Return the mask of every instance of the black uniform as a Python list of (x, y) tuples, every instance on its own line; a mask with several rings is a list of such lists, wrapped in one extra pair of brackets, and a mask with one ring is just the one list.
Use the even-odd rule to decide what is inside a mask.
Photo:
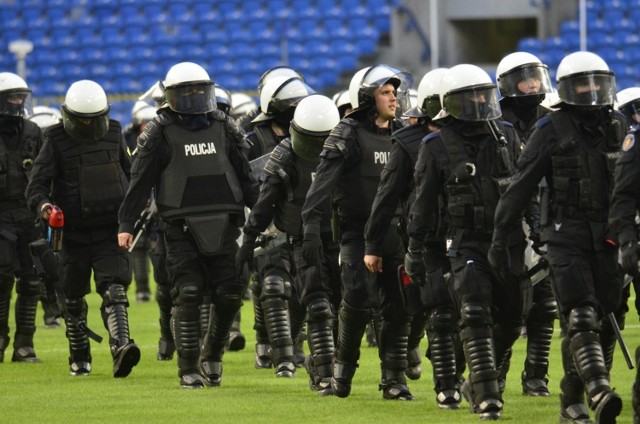
[[(493, 227), (493, 214), (500, 195), (509, 183), (520, 148), (520, 143), (514, 130), (508, 123), (495, 121), (483, 122), (467, 122), (453, 119), (440, 130), (426, 137), (420, 151), (415, 170), (416, 198), (411, 208), (408, 230), (410, 238), (409, 251), (420, 252), (426, 239), (432, 239), (439, 230), (443, 213), (448, 231), (448, 253), (454, 278), (453, 283), (448, 284), (460, 313), (460, 333), (470, 373), (468, 387), (472, 393), (465, 393), (474, 410), (483, 414), (500, 413), (502, 401), (497, 381), (497, 371), (519, 333), (526, 306), (521, 300), (519, 281), (524, 278), (525, 269), (522, 254), (514, 258), (513, 264), (517, 275), (507, 281), (498, 278), (488, 263), (486, 253), (490, 244)], [(510, 245), (513, 250), (522, 249), (525, 242), (523, 229), (519, 227), (512, 231)]]
[(43, 143), (42, 133), (37, 125), (20, 117), (0, 117), (0, 253), (0, 319), (0, 362), (4, 361), (4, 352), (10, 341), (8, 321), (11, 297), (15, 278), (17, 282), (17, 299), (15, 307), (16, 329), (12, 361), (27, 362), (38, 362), (33, 346), (33, 338), (35, 331), (35, 320), (37, 303), (40, 297), (40, 283), (33, 270), (33, 263), (29, 253), (29, 243), (40, 237), (34, 223), (34, 215), (27, 206), (24, 192), (27, 186), (33, 163)]
[[(437, 403), (444, 408), (455, 408), (460, 404), (459, 383), (456, 367), (454, 343), (457, 314), (443, 276), (451, 271), (445, 248), (445, 234), (439, 230), (435, 237), (426, 241), (427, 254), (425, 256), (428, 262), (427, 271), (430, 276), (427, 285), (419, 287), (417, 291), (412, 287), (406, 288), (405, 305), (412, 315), (411, 330), (408, 340), (408, 370), (420, 366), (421, 362), (419, 344), (424, 335), (426, 325), (429, 342), (429, 356), (432, 363), (434, 388), (437, 394)], [(389, 158), (382, 172), (376, 196), (373, 202), (371, 214), (365, 228), (365, 255), (380, 256), (384, 242), (384, 237), (389, 227), (397, 227), (406, 237), (406, 222), (408, 218), (410, 204), (413, 200), (415, 187), (413, 172), (422, 140), (429, 132), (425, 123), (419, 123), (400, 129), (392, 134), (392, 145)], [(412, 374), (408, 371), (406, 376), (418, 379), (420, 374)], [(400, 203), (402, 211), (400, 216), (398, 209)]]
[[(331, 213), (331, 202), (340, 228), (340, 249), (342, 284), (342, 300), (339, 315), (339, 332), (337, 353), (333, 371), (332, 386), (338, 396), (345, 397), (349, 395), (359, 356), (360, 343), (366, 327), (372, 316), (372, 309), (380, 304), (383, 321), (380, 331), (379, 354), (381, 360), (383, 396), (394, 398), (412, 398), (406, 384), (404, 373), (407, 366), (407, 340), (411, 319), (404, 309), (397, 281), (397, 266), (402, 262), (403, 252), (396, 228), (387, 228), (381, 256), (386, 265), (382, 274), (371, 274), (364, 266), (365, 243), (364, 236), (365, 225), (370, 213), (382, 170), (388, 159), (391, 147), (390, 135), (404, 124), (399, 120), (390, 121), (389, 128), (379, 128), (366, 114), (366, 110), (355, 112), (342, 119), (325, 142), (320, 162), (303, 208), (304, 240), (320, 239), (323, 223)], [(379, 304), (379, 289), (383, 296)]]
[[(623, 258), (628, 249), (637, 251), (638, 239), (638, 228), (636, 222), (636, 218), (638, 211), (638, 202), (640, 198), (640, 168), (638, 164), (640, 160), (640, 150), (638, 146), (638, 131), (635, 127), (626, 137), (622, 146), (623, 153), (616, 163), (614, 188), (609, 216), (609, 221), (612, 232), (616, 236), (623, 253)], [(635, 352), (635, 360), (637, 371), (635, 382), (632, 391), (632, 405), (635, 423), (640, 420), (640, 345)], [(625, 271), (632, 275), (636, 296), (636, 310), (640, 310), (640, 299), (638, 287), (639, 280), (638, 273), (637, 253), (628, 255), (631, 259), (627, 265)]]
[(45, 134), (46, 141), (35, 162), (31, 181), (27, 189), (27, 197), (30, 208), (39, 214), (46, 203), (55, 204), (61, 208), (65, 219), (63, 246), (60, 257), (63, 268), (67, 312), (77, 319), (76, 323), (67, 317), (67, 335), (70, 345), (70, 362), (72, 375), (89, 373), (91, 360), (89, 340), (82, 328), (82, 323), (86, 322), (87, 307), (84, 296), (92, 291), (90, 285), (92, 271), (97, 291), (103, 299), (101, 310), (104, 326), (109, 331), (111, 348), (114, 359), (114, 377), (125, 377), (137, 363), (140, 355), (139, 349), (129, 338), (126, 291), (131, 281), (131, 272), (127, 253), (119, 248), (117, 242), (117, 209), (127, 189), (130, 172), (130, 163), (120, 125), (117, 121), (109, 120), (109, 129), (105, 136), (96, 143), (84, 143), (71, 138), (65, 131), (63, 124), (57, 124), (48, 128)]
[(197, 128), (186, 129), (177, 113), (167, 111), (148, 123), (138, 141), (138, 151), (133, 164), (131, 185), (119, 211), (120, 233), (133, 233), (133, 224), (146, 203), (152, 188), (155, 188), (156, 202), (164, 227), (167, 268), (172, 281), (172, 330), (178, 354), (179, 375), (183, 386), (196, 387), (202, 384), (198, 363), (199, 351), (199, 309), (206, 287), (210, 287), (215, 308), (208, 332), (203, 344), (201, 365), (207, 384), (220, 385), (222, 355), (233, 319), (242, 304), (242, 296), (247, 286), (237, 278), (235, 265), (236, 239), (244, 219), (244, 205), (252, 206), (257, 197), (257, 189), (249, 174), (249, 164), (239, 149), (247, 147), (246, 140), (230, 118), (220, 111), (212, 111)]
[[(527, 353), (524, 363), (524, 370), (522, 374), (523, 392), (535, 395), (545, 396), (549, 394), (547, 386), (548, 362), (555, 320), (557, 313), (557, 305), (552, 290), (550, 278), (545, 278), (533, 287), (533, 304), (525, 323), (527, 336)], [(502, 119), (511, 123), (525, 145), (529, 137), (535, 128), (535, 123), (552, 111), (540, 105), (533, 106), (521, 103), (529, 97), (512, 98), (506, 97), (501, 100)], [(525, 215), (530, 228), (530, 233), (539, 238), (539, 212), (537, 201), (532, 210), (528, 210)], [(509, 368), (509, 361), (501, 369), (501, 379), (504, 379)], [(525, 255), (530, 254), (530, 249), (526, 250)]]
[(548, 219), (541, 218), (541, 241), (548, 244), (547, 255), (553, 277), (552, 282), (559, 308), (568, 326), (562, 345), (563, 363), (565, 374), (561, 383), (563, 412), (584, 407), (583, 395), (586, 389), (592, 407), (597, 411), (600, 401), (604, 405), (614, 396), (609, 385), (608, 368), (611, 364), (615, 341), (610, 324), (601, 319), (604, 313), (617, 311), (621, 299), (622, 277), (617, 265), (617, 248), (607, 224), (614, 165), (619, 153), (624, 126), (618, 118), (603, 118), (601, 112), (594, 114), (567, 106), (538, 121), (518, 164), (518, 171), (498, 206), (495, 217), (494, 246), (501, 243), (507, 233), (520, 219), (523, 209), (537, 189), (539, 181), (544, 177), (548, 183), (550, 192), (549, 206), (542, 205), (541, 216), (548, 215)]
[(265, 324), (268, 331), (275, 364), (292, 360), (291, 335), (285, 323), (277, 322), (288, 318), (286, 299), (291, 296), (291, 283), (295, 281), (296, 290), (308, 314), (308, 339), (310, 350), (311, 385), (322, 393), (328, 389), (334, 352), (333, 327), (333, 310), (337, 309), (340, 298), (340, 278), (338, 266), (339, 247), (332, 240), (331, 227), (327, 218), (323, 224), (321, 235), (323, 240), (324, 258), (321, 268), (307, 266), (301, 256), (302, 236), (302, 207), (318, 162), (306, 161), (294, 153), (289, 139), (285, 139), (273, 150), (265, 167), (266, 178), (261, 187), (260, 196), (251, 212), (243, 230), (245, 243), (249, 242), (251, 248), (255, 243), (256, 237), (273, 222), (278, 230), (286, 234), (285, 249), (290, 253), (289, 260), (274, 260), (263, 272), (266, 276), (261, 288), (260, 300), (263, 308), (272, 312), (264, 314)]

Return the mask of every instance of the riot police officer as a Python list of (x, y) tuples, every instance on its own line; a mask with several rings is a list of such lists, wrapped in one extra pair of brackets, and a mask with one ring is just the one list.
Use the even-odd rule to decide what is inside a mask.
[[(533, 131), (535, 122), (552, 111), (540, 105), (546, 94), (553, 91), (548, 69), (536, 56), (525, 52), (514, 52), (504, 57), (497, 66), (497, 84), (502, 96), (500, 102), (503, 119), (513, 125), (522, 142), (525, 143)], [(532, 309), (526, 319), (527, 353), (521, 378), (523, 393), (532, 396), (549, 396), (549, 391), (547, 385), (548, 363), (555, 318), (557, 313), (557, 305), (552, 291), (550, 279), (546, 278), (534, 285)], [(529, 228), (529, 239), (535, 241), (534, 249), (539, 251), (539, 216), (538, 205), (535, 201), (525, 215)], [(501, 368), (501, 384), (504, 384), (509, 365), (510, 357)], [(539, 256), (527, 245), (525, 261), (535, 255), (535, 259), (540, 260)], [(525, 262), (530, 266), (535, 264)]]
[[(411, 330), (408, 336), (408, 366), (405, 374), (412, 379), (419, 379), (421, 372), (421, 355), (419, 345), (427, 326), (437, 406), (443, 409), (457, 409), (460, 403), (459, 378), (455, 355), (456, 319), (457, 314), (443, 277), (451, 269), (446, 253), (443, 225), (436, 236), (426, 242), (429, 254), (425, 255), (429, 260), (427, 272), (430, 276), (428, 283), (417, 290), (403, 286), (405, 305), (412, 316)], [(380, 272), (383, 267), (381, 253), (385, 234), (394, 220), (406, 239), (406, 223), (414, 189), (413, 172), (422, 140), (428, 134), (438, 129), (439, 125), (430, 119), (438, 114), (441, 108), (439, 96), (440, 81), (445, 72), (446, 68), (437, 68), (424, 75), (418, 87), (417, 105), (403, 114), (417, 119), (417, 123), (398, 130), (392, 134), (392, 144), (389, 159), (382, 172), (376, 196), (373, 202), (371, 214), (365, 228), (365, 264), (371, 272)], [(400, 219), (396, 218), (399, 201), (401, 205)]]
[(616, 98), (616, 108), (624, 115), (631, 130), (635, 129), (640, 122), (640, 87), (632, 87), (630, 88), (624, 89), (617, 93)]
[(67, 91), (62, 109), (62, 123), (50, 127), (45, 134), (45, 143), (35, 162), (31, 181), (26, 191), (29, 206), (46, 220), (55, 204), (62, 209), (66, 220), (60, 261), (63, 265), (64, 287), (68, 316), (65, 317), (70, 350), (69, 366), (71, 374), (77, 376), (90, 374), (91, 358), (89, 339), (84, 329), (87, 317), (86, 295), (89, 291), (92, 271), (97, 290), (102, 298), (101, 313), (104, 325), (109, 332), (109, 342), (113, 359), (113, 377), (127, 377), (140, 358), (140, 350), (130, 337), (127, 309), (128, 305), (126, 290), (132, 279), (127, 254), (116, 245), (117, 209), (127, 189), (130, 172), (130, 163), (120, 124), (109, 118), (110, 107), (104, 89), (94, 81), (82, 80), (72, 84)]
[(33, 224), (34, 216), (27, 206), (24, 192), (27, 185), (33, 162), (42, 146), (43, 140), (40, 128), (34, 123), (25, 119), (26, 111), (30, 105), (31, 91), (24, 80), (17, 75), (9, 72), (1, 72), (0, 77), (0, 250), (0, 329), (0, 362), (4, 361), (4, 352), (10, 343), (8, 320), (15, 277), (17, 284), (17, 300), (15, 306), (15, 316), (16, 328), (12, 362), (39, 362), (35, 352), (33, 342), (37, 304), (41, 294), (40, 283), (33, 270), (33, 263), (29, 254), (28, 243), (38, 238), (38, 233)]
[[(257, 105), (253, 99), (248, 95), (244, 93), (240, 92), (232, 92), (231, 95), (231, 108), (229, 112), (229, 115), (236, 120), (237, 120), (246, 115), (255, 113), (258, 109)], [(256, 113), (253, 117), (257, 116)]]
[[(479, 414), (481, 419), (497, 419), (501, 416), (503, 401), (497, 382), (499, 362), (517, 338), (527, 306), (521, 299), (518, 282), (525, 272), (524, 263), (516, 263), (518, 278), (498, 279), (488, 264), (486, 256), (493, 228), (493, 212), (501, 192), (507, 184), (514, 169), (520, 145), (517, 135), (510, 125), (497, 119), (501, 116), (496, 87), (486, 72), (474, 65), (462, 64), (450, 68), (442, 78), (440, 85), (440, 97), (443, 109), (435, 118), (448, 120), (442, 128), (426, 137), (420, 149), (414, 177), (416, 184), (416, 198), (411, 208), (408, 229), (410, 240), (405, 262), (407, 274), (419, 277), (424, 274), (425, 239), (432, 238), (438, 231), (439, 215), (447, 221), (447, 251), (454, 279), (448, 282), (460, 314), (460, 334), (470, 375), (461, 389), (470, 404), (472, 412)], [(514, 231), (511, 244), (517, 246), (524, 243), (524, 235), (521, 228)]]
[(332, 305), (339, 296), (340, 285), (337, 270), (337, 248), (331, 241), (331, 232), (328, 219), (323, 229), (327, 244), (326, 259), (319, 270), (308, 267), (301, 261), (302, 233), (301, 208), (319, 160), (319, 154), (325, 138), (340, 120), (338, 110), (330, 99), (318, 94), (313, 94), (302, 99), (296, 109), (290, 128), (291, 137), (284, 140), (272, 151), (265, 167), (266, 178), (262, 185), (259, 199), (251, 212), (243, 230), (244, 240), (237, 257), (238, 268), (251, 262), (259, 233), (265, 230), (273, 220), (275, 227), (286, 234), (286, 244), (293, 252), (282, 266), (268, 273), (262, 282), (260, 302), (264, 311), (264, 318), (271, 346), (271, 352), (277, 375), (284, 378), (294, 374), (291, 334), (287, 321), (289, 317), (288, 299), (295, 276), (303, 285), (297, 289), (307, 310), (308, 320), (308, 339), (311, 352), (308, 368), (310, 372), (311, 386), (323, 395), (330, 394), (331, 363), (333, 359)]
[(614, 165), (625, 130), (624, 120), (611, 114), (615, 93), (615, 77), (604, 60), (591, 52), (576, 52), (567, 56), (560, 62), (556, 75), (560, 100), (559, 109), (539, 121), (521, 156), (517, 172), (496, 209), (494, 234), (489, 257), (496, 269), (505, 270), (509, 268), (509, 252), (505, 249), (507, 234), (518, 222), (543, 176), (549, 184), (549, 206), (541, 211), (541, 241), (547, 244), (547, 254), (555, 296), (567, 327), (561, 346), (564, 374), (561, 383), (561, 422), (588, 422), (589, 412), (584, 401), (585, 391), (598, 423), (614, 423), (622, 407), (621, 398), (610, 388), (609, 375), (615, 341), (610, 323), (602, 318), (603, 314), (617, 311), (621, 300), (622, 278), (616, 263), (618, 249), (607, 224)]
[(343, 296), (339, 313), (339, 337), (331, 384), (336, 396), (346, 397), (350, 394), (352, 379), (357, 368), (362, 336), (372, 315), (372, 309), (378, 305), (378, 290), (383, 296), (380, 309), (383, 316), (379, 344), (382, 373), (380, 388), (385, 399), (414, 400), (407, 386), (404, 374), (407, 365), (406, 352), (410, 320), (401, 303), (395, 268), (402, 260), (402, 248), (395, 229), (387, 232), (382, 254), (389, 265), (383, 273), (370, 273), (363, 262), (365, 250), (364, 231), (383, 167), (387, 161), (391, 146), (390, 135), (404, 125), (395, 118), (399, 102), (406, 108), (406, 94), (413, 81), (410, 74), (385, 65), (377, 65), (358, 71), (350, 83), (350, 96), (354, 111), (340, 121), (326, 140), (318, 167), (303, 208), (304, 235), (303, 252), (306, 263), (317, 264), (322, 246), (321, 226), (330, 214), (332, 203), (340, 229), (340, 249)]
[[(297, 76), (292, 77), (282, 76), (272, 76), (261, 86), (260, 113), (253, 121), (253, 130), (247, 133), (247, 138), (253, 145), (248, 158), (253, 159), (270, 153), (279, 142), (289, 137), (289, 127), (298, 102), (315, 91)], [(251, 287), (254, 310), (256, 337), (256, 346), (255, 367), (260, 368), (269, 368), (274, 364), (269, 352), (274, 348), (269, 335), (274, 334), (275, 328), (269, 330), (265, 318), (274, 312), (264, 308), (261, 301), (262, 291), (262, 286), (272, 275), (277, 278), (287, 269), (286, 263), (290, 261), (291, 251), (284, 245), (275, 246), (274, 243), (268, 243), (255, 258), (255, 272), (252, 278), (253, 282)], [(299, 296), (288, 296), (288, 301), (291, 312), (290, 317), (291, 327), (289, 332), (293, 343), (297, 344), (295, 364), (300, 366), (304, 359), (301, 347), (303, 341), (301, 337), (302, 328), (304, 324), (304, 309), (297, 300)], [(278, 343), (286, 343), (282, 340)]]
[(342, 90), (336, 93), (335, 93), (332, 99), (339, 111), (341, 120), (343, 118), (353, 110), (349, 96), (349, 90)]
[[(178, 355), (178, 373), (182, 388), (200, 388), (206, 385), (217, 386), (221, 384), (223, 354), (232, 322), (241, 305), (246, 285), (237, 278), (235, 263), (237, 229), (244, 221), (244, 205), (253, 206), (257, 196), (257, 188), (250, 178), (248, 161), (240, 149), (248, 148), (246, 141), (231, 118), (216, 109), (213, 83), (205, 70), (195, 63), (181, 62), (170, 68), (163, 83), (169, 108), (148, 124), (138, 140), (138, 152), (133, 163), (134, 177), (119, 212), (120, 228), (118, 238), (121, 247), (126, 248), (131, 244), (133, 223), (145, 205), (152, 187), (155, 187), (156, 204), (164, 227), (167, 267), (172, 279), (172, 332)], [(199, 311), (206, 286), (211, 288), (214, 310), (201, 352), (199, 346)]]

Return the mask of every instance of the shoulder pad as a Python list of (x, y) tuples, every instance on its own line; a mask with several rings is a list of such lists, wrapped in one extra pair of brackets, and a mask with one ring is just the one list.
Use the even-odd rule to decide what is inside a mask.
[(355, 127), (358, 123), (357, 121), (347, 117), (342, 119), (331, 132), (324, 143), (323, 150), (327, 152), (331, 152), (338, 153), (346, 157), (348, 155), (346, 141), (355, 137)]
[(209, 116), (216, 120), (220, 121), (224, 121), (223, 122), (227, 120), (227, 116), (225, 113), (218, 109), (215, 109), (209, 113)]
[(160, 140), (162, 133), (162, 127), (168, 125), (174, 121), (166, 114), (157, 115), (157, 116), (146, 124), (144, 130), (137, 139), (137, 145), (136, 150), (145, 150), (149, 151), (153, 150)]
[(403, 120), (398, 119), (394, 119), (392, 122), (392, 129), (395, 131), (399, 130), (408, 126), (409, 126), (407, 122)]
[(551, 122), (551, 118), (549, 114), (547, 115), (546, 115), (537, 121), (535, 124), (537, 128), (540, 128), (550, 123)]
[(513, 124), (510, 122), (503, 120), (499, 120), (499, 123), (506, 127), (514, 128)]
[(264, 168), (265, 172), (270, 175), (282, 176), (281, 174), (285, 171), (282, 169), (287, 167), (290, 165), (292, 158), (292, 148), (290, 140), (287, 138), (279, 143), (272, 151)]
[[(421, 133), (426, 135), (428, 133), (428, 129), (424, 125), (418, 124), (413, 125), (409, 125), (402, 128), (397, 129), (392, 135), (392, 139), (398, 139), (413, 138), (412, 136), (415, 134), (419, 134)], [(421, 137), (421, 139), (425, 136)]]
[(427, 143), (437, 138), (440, 138), (440, 130), (438, 130), (430, 133), (422, 139), (423, 144), (424, 143)]

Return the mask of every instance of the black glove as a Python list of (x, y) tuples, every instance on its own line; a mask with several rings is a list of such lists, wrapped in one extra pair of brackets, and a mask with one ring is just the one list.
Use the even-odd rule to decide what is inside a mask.
[(490, 264), (497, 272), (502, 274), (506, 274), (510, 273), (511, 268), (510, 253), (506, 242), (498, 242), (497, 243), (495, 239), (492, 243), (488, 253), (488, 260)]
[(404, 261), (405, 272), (410, 278), (413, 283), (419, 285), (424, 285), (425, 281), (426, 271), (426, 267), (424, 262), (423, 251), (421, 250), (415, 250), (409, 249), (405, 256)]
[(639, 272), (638, 265), (638, 243), (635, 241), (630, 241), (621, 247), (621, 256), (622, 268), (624, 272), (634, 277), (638, 276)]
[(302, 247), (302, 255), (304, 259), (308, 266), (318, 266), (321, 262), (322, 252), (323, 248), (321, 239), (319, 235), (314, 233), (308, 233), (304, 235)]
[(255, 245), (255, 241), (245, 241), (238, 250), (236, 254), (236, 268), (240, 275), (245, 264), (246, 264), (250, 272), (253, 268), (253, 261)]
[(541, 242), (540, 237), (540, 232), (537, 230), (533, 231), (535, 230), (532, 229), (528, 237), (529, 239), (532, 243), (532, 248), (538, 256), (543, 256), (546, 252), (542, 250), (543, 243)]

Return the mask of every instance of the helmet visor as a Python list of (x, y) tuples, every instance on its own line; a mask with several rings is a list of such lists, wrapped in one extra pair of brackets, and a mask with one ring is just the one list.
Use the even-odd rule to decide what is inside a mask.
[(288, 82), (284, 83), (273, 95), (272, 99), (269, 103), (267, 113), (271, 115), (276, 115), (286, 110), (297, 103), (303, 98), (316, 92), (311, 87), (302, 80), (298, 78), (291, 78)]
[(166, 99), (171, 109), (175, 112), (181, 114), (202, 114), (210, 112), (216, 109), (216, 101), (214, 84), (211, 82), (195, 82), (197, 83), (181, 84), (165, 88), (165, 93)]
[(432, 118), (436, 116), (440, 111), (442, 109), (440, 100), (439, 95), (434, 95), (425, 98), (422, 108), (426, 116)]
[(89, 114), (83, 115), (72, 113), (64, 104), (61, 109), (62, 120), (64, 128), (68, 135), (74, 139), (83, 142), (92, 143), (97, 141), (105, 136), (109, 128), (109, 108), (105, 111), (100, 112), (96, 114)]
[(315, 133), (303, 130), (299, 128), (292, 122), (290, 129), (290, 135), (292, 143), (292, 148), (296, 155), (304, 160), (312, 162), (319, 162), (320, 157), (319, 156), (323, 148), (325, 139), (327, 138), (330, 132), (322, 133)]
[(611, 105), (614, 103), (616, 92), (616, 85), (614, 73), (607, 70), (599, 73), (574, 74), (558, 80), (558, 93), (561, 100), (566, 104), (584, 106), (602, 106)]
[(462, 89), (449, 92), (443, 97), (444, 108), (449, 114), (458, 119), (468, 121), (486, 121), (496, 119), (502, 115), (498, 99), (496, 86), (491, 83), (486, 85), (471, 87), (466, 87)]
[(630, 120), (631, 123), (635, 123), (640, 121), (640, 99), (630, 102), (623, 106), (619, 108), (619, 111), (624, 114), (626, 118)]
[[(397, 91), (396, 95), (398, 103), (398, 113), (401, 114), (411, 109), (410, 95), (409, 91), (413, 84), (413, 77), (410, 73), (385, 65), (378, 65), (370, 68), (365, 74), (360, 85), (360, 89), (361, 93), (373, 99), (377, 89), (388, 83), (392, 84)], [(361, 102), (362, 106), (366, 106), (366, 102)]]
[(543, 64), (527, 64), (513, 69), (499, 77), (498, 85), (502, 96), (507, 97), (515, 97), (544, 94), (545, 93), (551, 93), (553, 89), (547, 66)]
[(21, 116), (30, 115), (32, 112), (31, 95), (31, 91), (27, 89), (22, 88), (18, 89), (7, 90), (0, 93), (0, 115)]

